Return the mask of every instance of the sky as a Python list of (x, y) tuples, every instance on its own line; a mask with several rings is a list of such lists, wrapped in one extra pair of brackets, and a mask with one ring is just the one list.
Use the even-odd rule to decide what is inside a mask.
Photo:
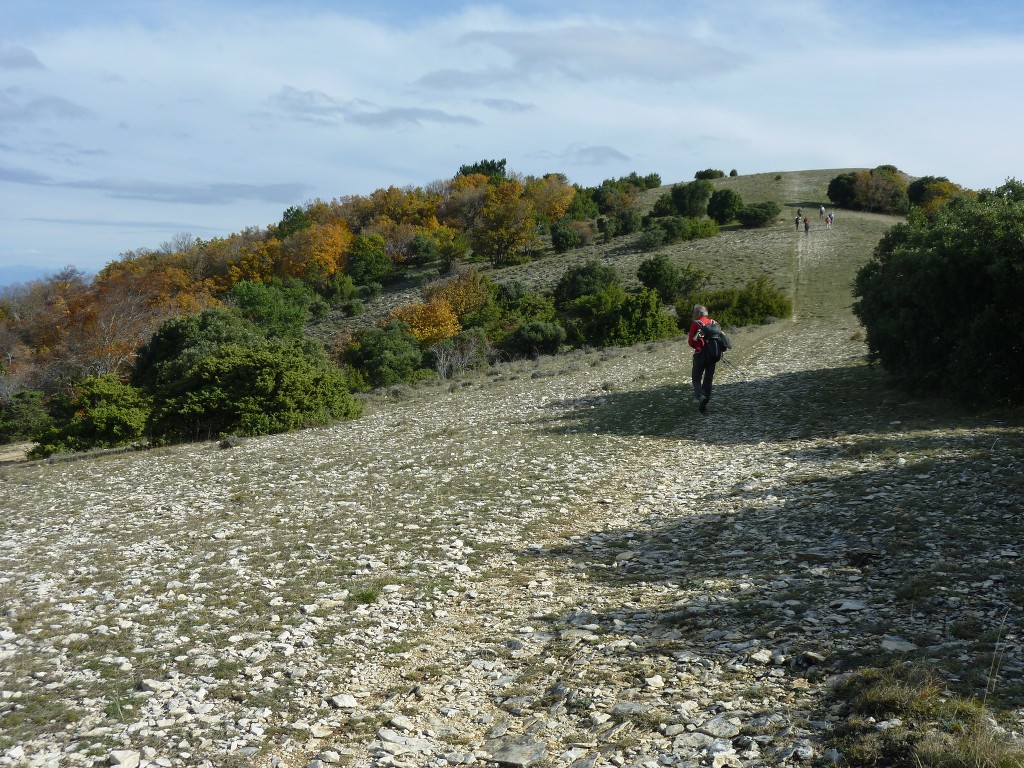
[(1010, 178), (1024, 179), (1020, 131), (1024, 121), (1024, 4), (1016, 0), (856, 0), (850, 4), (813, 0), (528, 0), (488, 3), (423, 0), (152, 0), (0, 0), (0, 268), (25, 268), (49, 274), (71, 265), (90, 274), (129, 251), (158, 248), (184, 234), (208, 239), (278, 222), (286, 208), (396, 186), (422, 186), (454, 176), (462, 164), (505, 158), (509, 172), (538, 176), (555, 171), (586, 187), (630, 173), (658, 173), (665, 184), (691, 180), (703, 168), (750, 173), (895, 165), (909, 174), (943, 176), (970, 189), (995, 188)]

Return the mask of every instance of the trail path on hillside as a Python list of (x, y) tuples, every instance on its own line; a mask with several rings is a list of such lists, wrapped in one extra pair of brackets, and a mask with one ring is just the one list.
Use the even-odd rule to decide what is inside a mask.
[[(235, 447), (187, 446), (68, 463), (4, 466), (0, 650), (0, 702), (32, 705), (1, 765), (103, 765), (115, 753), (137, 753), (143, 765), (438, 766), (469, 764), (559, 766), (754, 766), (830, 760), (825, 740), (842, 715), (828, 696), (828, 679), (863, 660), (925, 658), (966, 679), (991, 660), (953, 624), (1019, 637), (1020, 615), (1004, 611), (1019, 595), (1020, 429), (988, 423), (933, 424), (911, 416), (862, 363), (865, 351), (848, 305), (836, 305), (821, 276), (842, 275), (844, 228), (870, 224), (870, 217), (847, 214), (830, 230), (766, 232), (765, 237), (794, 239), (796, 319), (736, 334), (706, 418), (689, 397), (689, 352), (684, 340), (565, 357), (558, 369), (527, 363), (380, 405), (354, 423), (243, 442)], [(1001, 657), (1006, 680), (1024, 672), (1017, 645)], [(962, 471), (966, 459), (984, 462), (984, 473)]]

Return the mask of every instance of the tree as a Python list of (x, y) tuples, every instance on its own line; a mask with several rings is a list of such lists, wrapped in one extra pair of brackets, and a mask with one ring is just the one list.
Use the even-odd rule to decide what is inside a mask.
[(855, 205), (854, 173), (848, 172), (839, 175), (830, 180), (827, 190), (827, 195), (830, 201), (836, 206), (846, 208), (853, 208)]
[(712, 180), (724, 178), (725, 174), (723, 170), (713, 169), (709, 168), (695, 173), (694, 178), (696, 180)]
[(854, 312), (865, 327), (870, 356), (881, 364), (897, 382), (908, 389), (995, 404), (1020, 404), (1024, 399), (1024, 307), (1019, 298), (1024, 295), (1024, 195), (1017, 195), (1024, 186), (1013, 180), (994, 191), (982, 191), (977, 201), (964, 197), (956, 198), (929, 217), (914, 209), (905, 223), (895, 225), (880, 241), (871, 260), (858, 271), (854, 286)]
[(460, 166), (457, 176), (468, 176), (476, 174), (487, 176), (492, 184), (497, 184), (507, 179), (506, 170), (506, 159), (498, 160), (482, 160), (475, 163)]
[(710, 180), (701, 179), (688, 183), (675, 185), (669, 193), (679, 215), (691, 217), (701, 217), (707, 214), (707, 210), (710, 199), (714, 191), (714, 186)]
[(411, 304), (396, 308), (390, 314), (391, 321), (398, 321), (406, 325), (414, 338), (424, 347), (429, 347), (457, 335), (462, 329), (455, 312), (446, 300), (439, 299), (426, 303)]
[(350, 275), (357, 284), (364, 285), (374, 282), (378, 282), (388, 277), (392, 273), (393, 265), (385, 249), (385, 238), (378, 234), (361, 234), (355, 238), (348, 255), (348, 262), (345, 268), (346, 273)]
[(312, 222), (308, 212), (303, 208), (292, 206), (285, 210), (280, 221), (277, 226), (277, 236), (282, 240), (295, 233), (311, 226)]
[(539, 220), (548, 225), (559, 220), (566, 214), (576, 195), (576, 189), (570, 185), (562, 174), (548, 174), (539, 179), (531, 179), (526, 182), (523, 195), (531, 202)]
[(720, 225), (724, 225), (736, 219), (740, 210), (744, 208), (744, 202), (740, 194), (730, 189), (722, 189), (713, 191), (708, 203), (707, 214)]
[(514, 262), (516, 255), (535, 240), (536, 219), (533, 205), (521, 196), (522, 188), (518, 182), (507, 181), (488, 188), (484, 204), (474, 225), (472, 240), (473, 250), (490, 261), (497, 268)]

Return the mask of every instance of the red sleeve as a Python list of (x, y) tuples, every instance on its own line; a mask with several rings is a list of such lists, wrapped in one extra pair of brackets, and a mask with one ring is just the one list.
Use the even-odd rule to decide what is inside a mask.
[(691, 325), (688, 336), (688, 344), (698, 352), (702, 349), (704, 342), (703, 338), (696, 338), (696, 335), (702, 325), (699, 321), (694, 321)]

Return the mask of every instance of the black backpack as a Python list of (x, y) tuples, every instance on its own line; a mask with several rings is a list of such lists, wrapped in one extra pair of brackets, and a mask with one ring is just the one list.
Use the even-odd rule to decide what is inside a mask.
[(732, 347), (717, 321), (711, 320), (705, 324), (703, 322), (696, 335), (704, 340), (701, 354), (703, 354), (706, 361), (717, 363), (722, 357), (725, 351)]

